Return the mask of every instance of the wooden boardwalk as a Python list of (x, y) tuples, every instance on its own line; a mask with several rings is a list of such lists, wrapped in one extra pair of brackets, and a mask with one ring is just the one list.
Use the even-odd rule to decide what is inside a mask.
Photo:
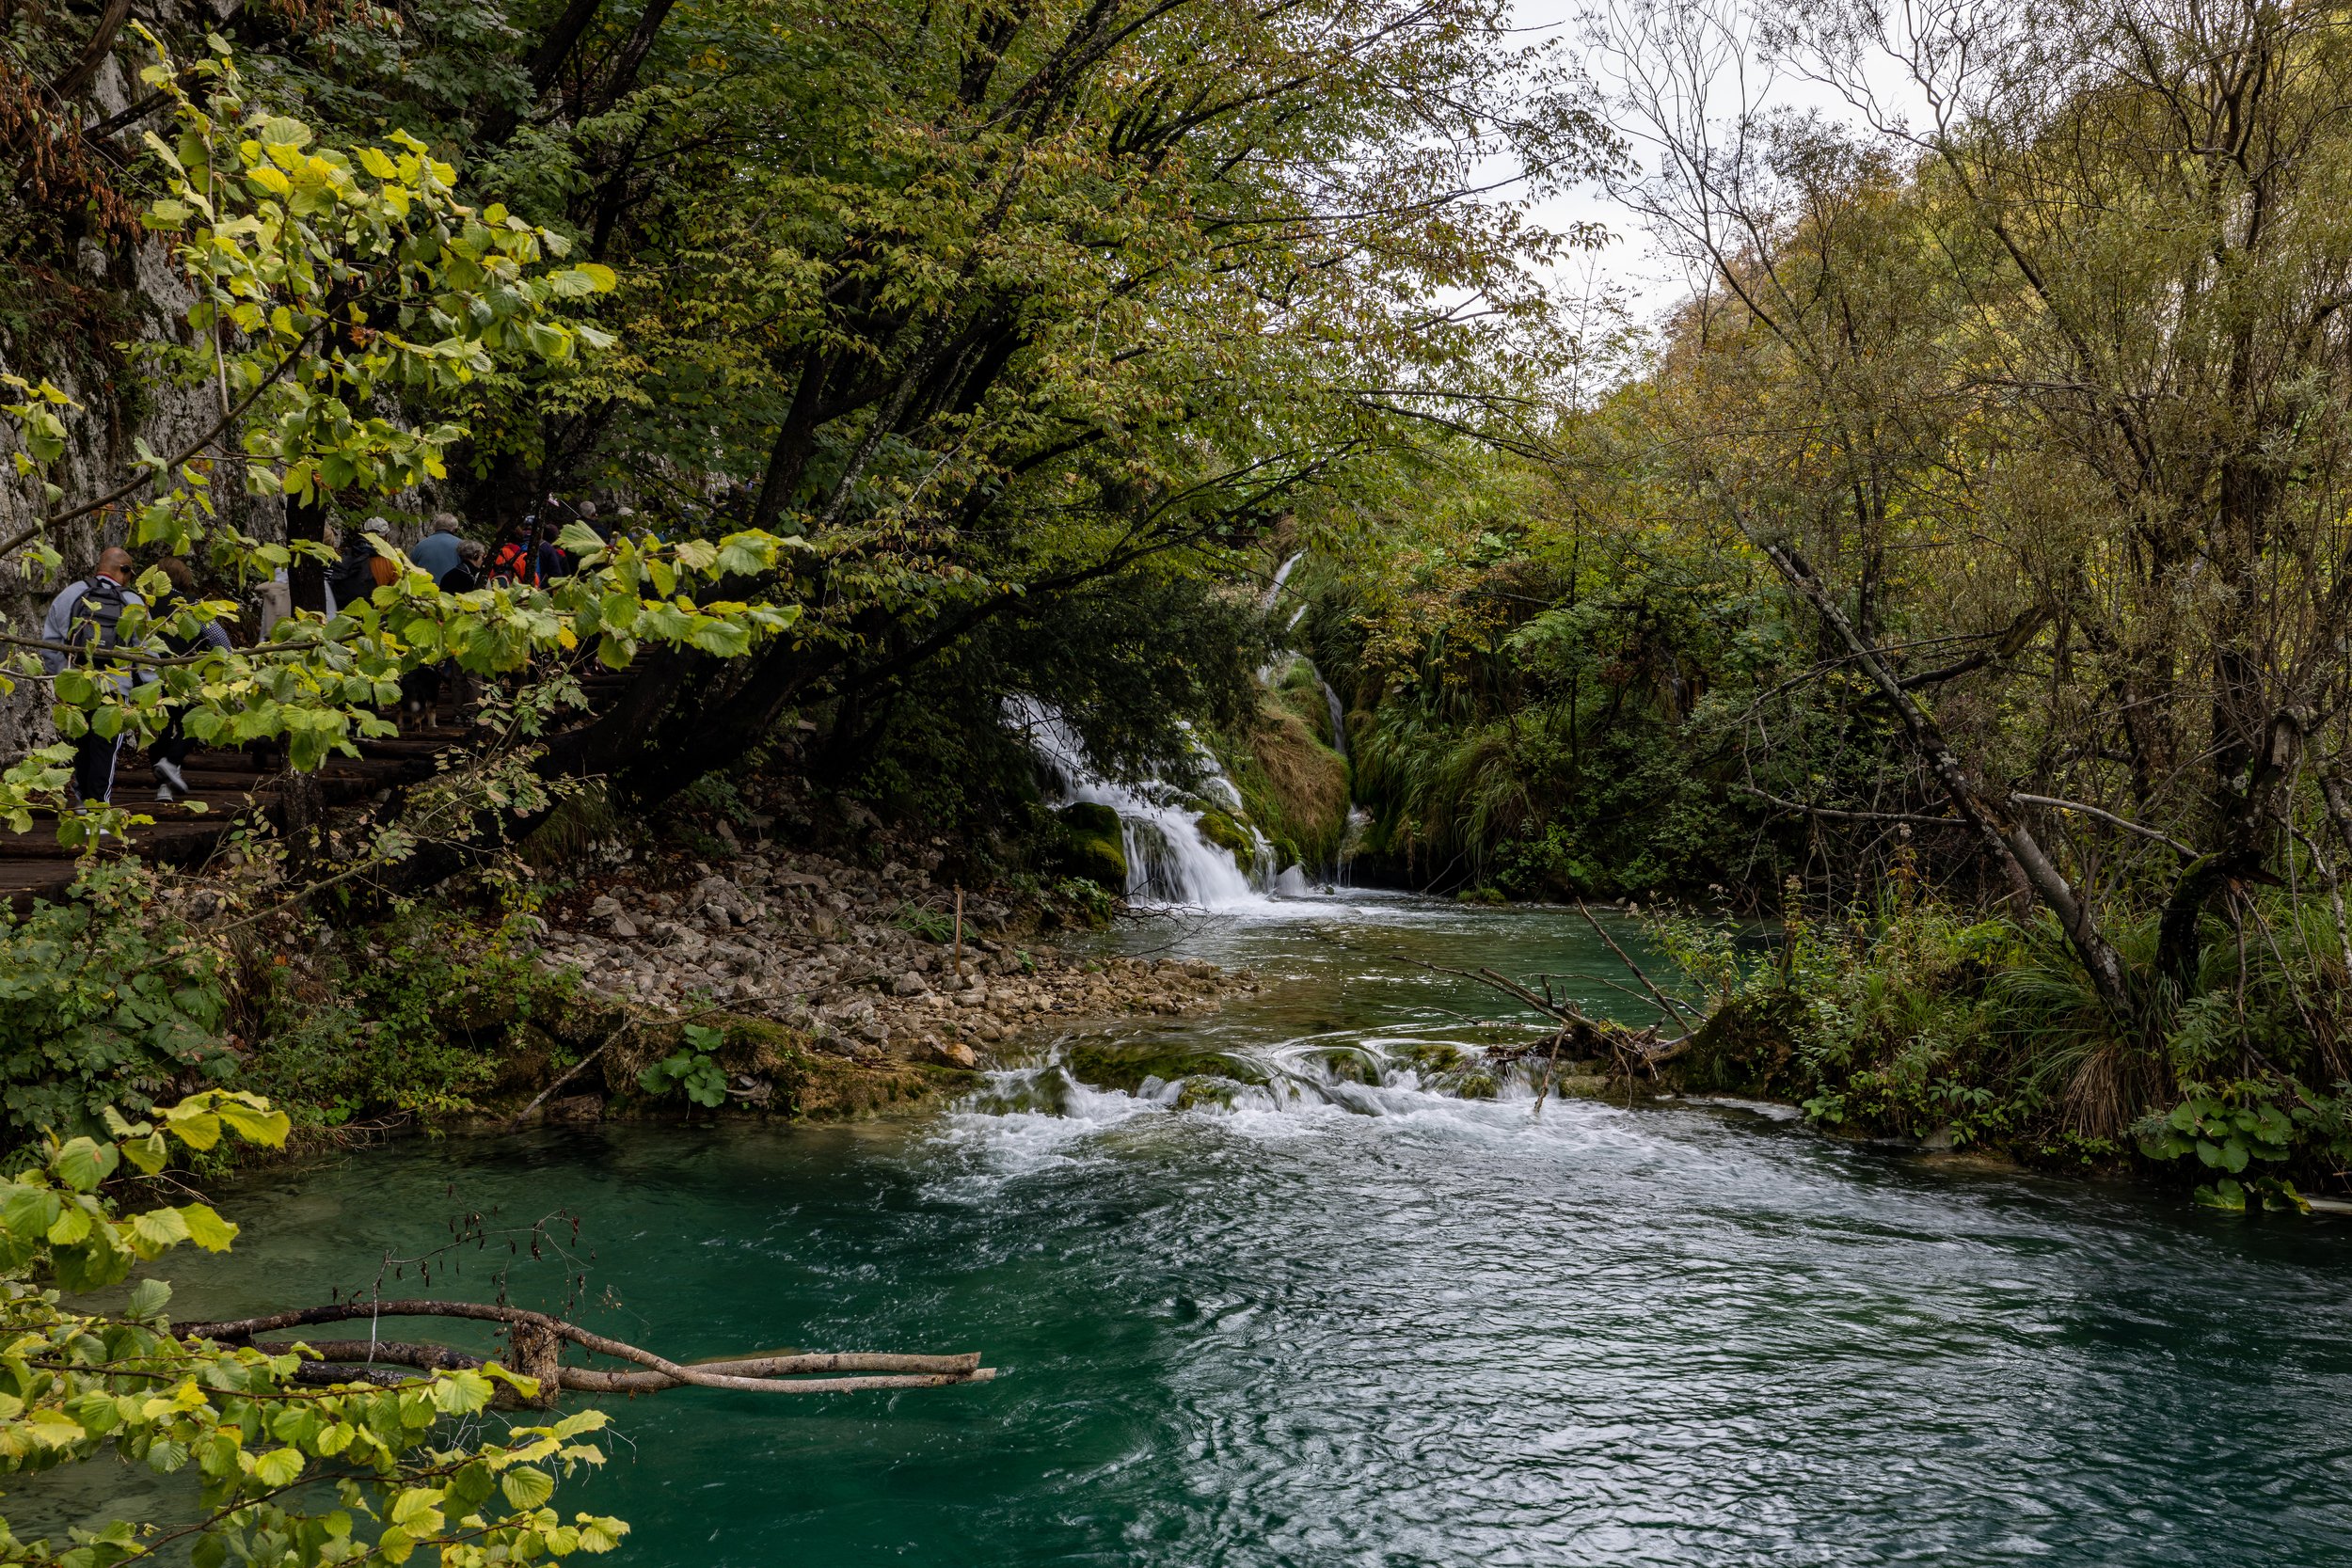
[[(154, 821), (131, 829), (129, 850), (144, 860), (183, 866), (201, 865), (234, 829), (260, 815), (275, 820), (284, 772), (277, 752), (262, 750), (199, 749), (182, 768), (191, 793), (184, 801), (167, 803), (154, 800), (158, 783), (145, 752), (125, 748), (118, 769), (113, 803)], [(477, 734), (446, 706), (437, 716), (438, 730), (358, 742), (358, 757), (334, 756), (317, 773), (326, 805), (348, 806), (430, 778), (442, 753), (476, 745)], [(73, 879), (80, 851), (57, 845), (54, 818), (37, 818), (30, 832), (16, 834), (0, 825), (0, 895), (20, 915), (37, 899), (58, 900)], [(626, 684), (626, 676), (599, 672), (585, 678), (593, 712)]]

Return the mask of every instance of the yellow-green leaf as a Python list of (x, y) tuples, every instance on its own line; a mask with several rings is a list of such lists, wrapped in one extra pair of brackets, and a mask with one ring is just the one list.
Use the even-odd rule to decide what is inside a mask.
[(238, 1227), (225, 1220), (207, 1205), (196, 1203), (183, 1206), (178, 1212), (186, 1224), (190, 1240), (204, 1249), (216, 1252), (228, 1250), (238, 1232)]
[(263, 1484), (274, 1488), (288, 1485), (301, 1475), (305, 1461), (299, 1451), (292, 1448), (281, 1448), (262, 1455), (254, 1461), (253, 1476)]
[(554, 1489), (553, 1479), (546, 1473), (535, 1468), (520, 1467), (507, 1471), (501, 1479), (501, 1489), (510, 1505), (517, 1510), (526, 1511), (534, 1509), (547, 1502)]

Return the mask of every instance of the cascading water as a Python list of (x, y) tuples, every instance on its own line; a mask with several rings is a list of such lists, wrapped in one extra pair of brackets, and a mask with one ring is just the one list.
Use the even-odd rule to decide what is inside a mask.
[[(1272, 846), (1253, 828), (1244, 828), (1252, 841), (1253, 862), (1265, 870), (1263, 883), (1243, 868), (1232, 852), (1206, 836), (1199, 814), (1187, 808), (1178, 788), (1156, 779), (1131, 785), (1105, 779), (1092, 765), (1082, 740), (1057, 711), (1025, 696), (1007, 701), (1007, 722), (1027, 740), (1058, 786), (1062, 804), (1091, 803), (1109, 807), (1119, 817), (1129, 877), (1124, 895), (1135, 900), (1217, 909), (1263, 902), (1268, 892), (1303, 893), (1309, 889), (1295, 866), (1279, 877), (1272, 875)], [(1195, 741), (1202, 794), (1232, 813), (1241, 809), (1240, 794), (1209, 753)]]
[(1350, 809), (1335, 868), (1334, 882), (1339, 888), (1353, 889), (1353, 864), (1371, 826), (1371, 813), (1364, 807), (1357, 806)]
[(1291, 573), (1303, 559), (1306, 551), (1296, 551), (1279, 564), (1263, 600), (1263, 608), (1269, 612), (1278, 601)]
[[(1349, 755), (1345, 725), (1344, 707), (1337, 692), (1310, 657), (1294, 650), (1278, 649), (1273, 659), (1261, 671), (1261, 680), (1269, 684), (1287, 659), (1294, 658), (1303, 664), (1322, 692), (1328, 707), (1331, 748), (1345, 761)], [(1304, 550), (1287, 557), (1278, 567), (1263, 601), (1263, 609), (1271, 614), (1293, 571), (1304, 558)], [(1291, 615), (1284, 627), (1285, 634), (1296, 628), (1309, 608), (1302, 603)]]
[(1327, 704), (1332, 748), (1343, 762), (1349, 758), (1349, 752), (1343, 705), (1336, 690), (1325, 677), (1311, 660), (1301, 656), (1301, 659), (1320, 689)]

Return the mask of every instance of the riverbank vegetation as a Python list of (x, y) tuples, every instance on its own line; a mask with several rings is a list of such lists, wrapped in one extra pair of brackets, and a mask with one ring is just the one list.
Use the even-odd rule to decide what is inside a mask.
[[(541, 1104), (596, 1060), (603, 1101), (862, 1105), (962, 1072), (1017, 1008), (1114, 1003), (1112, 982), (1031, 947), (1041, 924), (1102, 919), (1136, 868), (1110, 807), (1059, 812), (1025, 721), (1052, 715), (1104, 780), (1157, 779), (1251, 875), (1376, 879), (1472, 898), (1637, 899), (1708, 1016), (1645, 1077), (1796, 1101), (1822, 1128), (2166, 1173), (2221, 1207), (2291, 1203), (2352, 1164), (2352, 933), (2339, 871), (2352, 852), (2352, 543), (2343, 501), (2352, 472), (2352, 29), (2329, 8), (2059, 0), (1987, 14), (1683, 3), (1597, 10), (1577, 40), (1613, 102), (1486, 0), (924, 6), (906, 0), (421, 0), (407, 8), (244, 3), (218, 13), (0, 5), (0, 355), (12, 474), (0, 495), (0, 572), (13, 584), (0, 819), (92, 852), (72, 892), (0, 927), (0, 1139), (29, 1162), (196, 1092), (266, 1090), (303, 1135)], [(87, 734), (155, 742), (175, 718), (189, 736), (266, 766), (276, 793), (195, 865), (151, 873), (111, 856), (143, 814), (68, 799), (70, 747)], [(1690, 270), (1692, 295), (1646, 338), (1603, 298), (1564, 310), (1546, 272), (1596, 234), (1544, 230), (1534, 206), (1577, 182), (1603, 182)], [(196, 592), (123, 620), (112, 664), (44, 672), (36, 598), (91, 567), (101, 544), (129, 546), (153, 599), (178, 556)], [(327, 796), (319, 768), (389, 737), (404, 684), (442, 669), (473, 694), (431, 778)], [(444, 508), (478, 536), (560, 543), (571, 572), (448, 590), (403, 551)], [(1730, 61), (1768, 55), (1851, 100), (1843, 119), (1724, 100)], [(328, 610), (327, 564), (348, 548), (386, 558), (375, 586)], [(1175, 1008), (1216, 986), (1159, 969), (1118, 981)], [(264, 627), (258, 596), (280, 571), (294, 613)]]
[[(2342, 187), (2352, 164), (2352, 38), (2332, 10), (2099, 3), (1913, 15), (1841, 8), (1636, 9), (1597, 23), (1596, 47), (1623, 65), (1615, 118), (1657, 154), (1616, 187), (1700, 285), (1623, 381), (1564, 419), (1539, 462), (1465, 446), (1378, 536), (1336, 544), (1300, 630), (1350, 703), (1358, 792), (1374, 815), (1370, 848), (1421, 882), (1719, 902), (1783, 927), (1748, 1023), (1779, 1018), (1765, 1072), (1827, 1125), (2005, 1140), (2096, 1158), (2186, 1156), (2224, 1202), (2292, 1148), (2303, 1178), (2339, 1180), (2352, 961), (2338, 871), (2352, 847), (2347, 784), (2345, 403), (2352, 351), (2338, 307), (2352, 254)], [(1724, 101), (1719, 65), (1758, 48), (1850, 95), (1860, 112), (1843, 122)]]

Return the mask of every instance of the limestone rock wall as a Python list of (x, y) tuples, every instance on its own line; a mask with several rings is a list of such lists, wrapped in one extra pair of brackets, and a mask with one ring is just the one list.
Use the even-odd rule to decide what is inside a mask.
[[(125, 483), (139, 440), (167, 456), (190, 446), (220, 416), (220, 391), (214, 382), (175, 388), (149, 363), (156, 348), (191, 341), (184, 315), (194, 296), (167, 246), (151, 241), (113, 257), (96, 244), (84, 245), (72, 276), (50, 286), (88, 291), (115, 307), (111, 311), (72, 313), (39, 308), (43, 287), (28, 277), (20, 283), (35, 308), (0, 316), (0, 371), (56, 384), (83, 405), (68, 419), (73, 438), (49, 477), (65, 490), (61, 510), (72, 510)], [(0, 627), (14, 635), (35, 635), (51, 598), (67, 583), (88, 573), (104, 546), (125, 543), (126, 517), (119, 507), (63, 525), (50, 538), (65, 558), (59, 571), (28, 573), (22, 553), (0, 562)], [(21, 681), (15, 692), (0, 697), (0, 760), (53, 738), (45, 685)], [(0, 539), (40, 521), (46, 505), (38, 481), (17, 479), (12, 455), (22, 449), (12, 421), (0, 419)], [(247, 498), (234, 467), (218, 465), (214, 492), (226, 522), (264, 538), (283, 539), (283, 507), (276, 498)], [(94, 91), (100, 110), (111, 114), (129, 104), (137, 84), (123, 67), (125, 48), (103, 69)], [(195, 22), (217, 7), (186, 7)], [(93, 317), (115, 324), (104, 330), (83, 325)]]

